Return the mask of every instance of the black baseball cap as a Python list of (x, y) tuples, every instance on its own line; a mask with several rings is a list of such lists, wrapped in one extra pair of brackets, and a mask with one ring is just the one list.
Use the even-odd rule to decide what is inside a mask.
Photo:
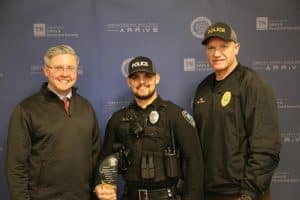
[(212, 37), (218, 37), (226, 41), (232, 41), (236, 43), (238, 43), (237, 35), (236, 34), (232, 27), (225, 23), (221, 22), (216, 22), (208, 27), (205, 32), (204, 37), (203, 41), (202, 39), (202, 44), (205, 45), (206, 45), (207, 41)]
[(144, 72), (152, 74), (156, 74), (156, 69), (150, 58), (142, 56), (139, 56), (134, 58), (129, 62), (128, 69), (128, 77), (129, 77), (135, 73), (138, 72)]

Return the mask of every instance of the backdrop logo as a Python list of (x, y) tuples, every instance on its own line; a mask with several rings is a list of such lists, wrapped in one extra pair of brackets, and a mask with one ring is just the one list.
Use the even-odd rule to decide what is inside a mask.
[(268, 17), (257, 17), (256, 20), (256, 30), (267, 30), (268, 28)]
[(300, 144), (300, 132), (287, 132), (285, 133), (281, 133), (282, 141), (283, 143), (292, 144)]
[(256, 30), (261, 31), (300, 31), (300, 27), (298, 24), (298, 26), (294, 24), (287, 19), (273, 19), (269, 17), (256, 17)]
[(206, 30), (208, 26), (212, 24), (210, 19), (206, 18), (208, 17), (201, 16), (196, 18), (191, 22), (191, 31), (194, 36), (198, 38), (203, 39), (204, 37), (205, 30)]
[(273, 71), (277, 71), (281, 72), (285, 71), (292, 72), (296, 71), (299, 68), (300, 64), (300, 60), (275, 60), (271, 61), (253, 61), (252, 67), (256, 70)]
[(46, 25), (41, 23), (39, 24), (33, 24), (33, 31), (34, 37), (46, 37)]
[(278, 98), (277, 101), (277, 105), (278, 109), (300, 109), (300, 104), (294, 103), (292, 103), (288, 102), (288, 98)]
[(300, 183), (300, 178), (298, 177), (293, 173), (289, 171), (276, 171), (273, 176), (272, 178), (272, 182), (275, 183)]
[(203, 71), (212, 71), (212, 70), (207, 61), (200, 61), (195, 59), (197, 58), (184, 58), (184, 71), (188, 72)]
[(41, 65), (31, 65), (30, 68), (30, 74), (35, 75), (39, 75), (43, 73), (43, 66)]
[(128, 66), (129, 62), (134, 58), (132, 57), (126, 59), (122, 62), (121, 67), (121, 71), (124, 77), (128, 77)]
[(66, 31), (64, 26), (47, 26), (46, 24), (42, 23), (34, 23), (33, 26), (33, 36), (36, 37), (79, 37), (79, 34), (77, 33), (71, 33)]
[(112, 24), (107, 24), (107, 31), (110, 32), (129, 33), (155, 33), (159, 32), (159, 24), (157, 23), (114, 23)]
[(0, 78), (3, 78), (4, 77), (4, 73), (0, 72)]

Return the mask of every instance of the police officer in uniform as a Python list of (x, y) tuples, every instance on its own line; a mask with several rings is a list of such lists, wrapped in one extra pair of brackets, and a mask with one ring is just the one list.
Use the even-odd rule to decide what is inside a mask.
[[(150, 58), (140, 56), (135, 58), (129, 63), (127, 84), (136, 98), (129, 106), (114, 113), (107, 124), (105, 137), (102, 154), (103, 158), (115, 152), (114, 145), (119, 144), (128, 152), (127, 157), (128, 160), (126, 170), (123, 174), (125, 182), (124, 193), (122, 199), (129, 200), (154, 200), (173, 199), (198, 200), (200, 197), (202, 181), (202, 156), (200, 144), (195, 127), (195, 123), (190, 114), (170, 101), (163, 100), (158, 94), (156, 88), (160, 80), (160, 76), (156, 73), (156, 69), (151, 60)], [(95, 191), (98, 198), (102, 200), (107, 200), (116, 199), (116, 188), (106, 184), (96, 184)], [(102, 183), (100, 179), (98, 183)]]
[(214, 72), (206, 77), (199, 85), (196, 92), (194, 102), (194, 115), (201, 141), (203, 150), (203, 157), (205, 165), (204, 190), (204, 195), (206, 200), (270, 200), (271, 198), (269, 189), (273, 175), (278, 165), (281, 142), (276, 101), (272, 89), (254, 70), (239, 63), (237, 57), (240, 46), (235, 31), (227, 24), (221, 22), (217, 22), (208, 27), (202, 42), (204, 46), (208, 61)]

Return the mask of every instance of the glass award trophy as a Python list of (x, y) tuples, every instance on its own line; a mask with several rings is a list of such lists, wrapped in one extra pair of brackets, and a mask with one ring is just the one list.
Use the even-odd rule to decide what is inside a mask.
[(114, 185), (116, 186), (117, 185), (118, 177), (118, 153), (115, 153), (105, 158), (100, 165), (99, 170), (102, 184), (103, 183)]

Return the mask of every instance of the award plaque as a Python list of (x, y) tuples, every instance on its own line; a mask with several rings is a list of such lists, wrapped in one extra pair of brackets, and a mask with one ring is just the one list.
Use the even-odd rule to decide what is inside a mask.
[(101, 179), (101, 182), (113, 185), (117, 185), (118, 173), (118, 154), (116, 153), (117, 154), (113, 154), (105, 158), (100, 165), (99, 170), (100, 175)]

